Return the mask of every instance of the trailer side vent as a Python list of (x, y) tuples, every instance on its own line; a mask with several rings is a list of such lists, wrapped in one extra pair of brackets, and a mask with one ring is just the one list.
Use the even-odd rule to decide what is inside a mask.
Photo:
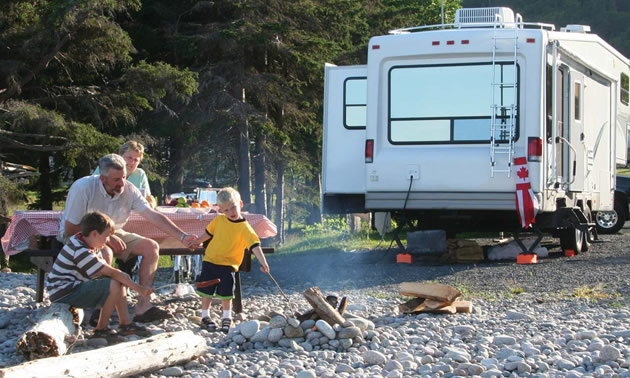
[(591, 32), (591, 29), (589, 25), (584, 25), (570, 24), (560, 30), (564, 32), (581, 33), (587, 33)]
[(515, 27), (515, 22), (514, 13), (510, 8), (504, 7), (491, 7), (487, 8), (464, 8), (456, 10), (455, 22), (455, 26), (461, 28), (469, 27), (490, 26), (494, 25), (497, 19), (495, 15), (499, 15), (504, 27)]

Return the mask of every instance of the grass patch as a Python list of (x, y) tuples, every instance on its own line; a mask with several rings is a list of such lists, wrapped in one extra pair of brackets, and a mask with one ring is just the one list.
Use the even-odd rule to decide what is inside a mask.
[(312, 233), (307, 235), (291, 234), (287, 236), (284, 244), (275, 248), (275, 253), (279, 254), (288, 253), (296, 253), (308, 251), (337, 249), (347, 251), (372, 249), (379, 244), (379, 240), (375, 240), (371, 238), (366, 238), (365, 233), (354, 235), (339, 231), (322, 231), (317, 233)]
[(583, 286), (574, 289), (572, 296), (578, 298), (584, 298), (590, 300), (610, 299), (614, 297), (611, 294), (604, 292), (604, 285), (597, 285), (594, 287)]

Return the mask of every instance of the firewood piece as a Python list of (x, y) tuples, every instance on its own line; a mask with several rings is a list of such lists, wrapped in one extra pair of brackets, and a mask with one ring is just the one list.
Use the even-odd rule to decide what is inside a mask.
[(22, 354), (27, 361), (45, 357), (54, 357), (64, 355), (70, 346), (75, 342), (81, 331), (80, 324), (82, 319), (83, 311), (61, 303), (53, 303), (50, 307), (42, 309), (38, 315), (34, 325), (22, 335), (16, 344), (16, 350)]
[(338, 313), (342, 316), (343, 316), (346, 310), (347, 306), (347, 297), (343, 297), (337, 309)]
[(329, 304), (324, 298), (321, 293), (320, 289), (317, 287), (312, 287), (303, 292), (304, 296), (313, 308), (319, 317), (327, 322), (331, 325), (333, 325), (336, 323), (342, 325), (345, 323), (345, 319), (338, 313), (336, 309)]
[(313, 315), (316, 315), (315, 311), (312, 309), (311, 309), (296, 317), (300, 322), (300, 323), (306, 320), (310, 320)]
[(399, 311), (406, 314), (423, 311), (422, 310), (426, 307), (425, 303), (426, 299), (422, 298), (414, 298), (404, 303), (400, 304), (399, 305)]
[(459, 313), (471, 313), (472, 311), (472, 302), (470, 301), (462, 301), (456, 300), (452, 305), (456, 307), (456, 311)]
[(207, 352), (206, 341), (202, 336), (196, 335), (190, 330), (164, 333), (140, 340), (121, 343), (116, 345), (64, 356), (42, 359), (3, 369), (0, 369), (0, 377), (24, 377), (55, 376), (93, 377), (101, 376), (120, 377), (140, 374), (173, 365), (184, 363)]
[(449, 304), (451, 305), (446, 305), (441, 307), (432, 309), (427, 307), (428, 308), (423, 309), (422, 312), (428, 312), (438, 314), (454, 314), (457, 312), (454, 304)]
[(461, 293), (456, 289), (447, 285), (430, 283), (410, 282), (401, 282), (400, 294), (405, 296), (420, 297), (428, 299), (432, 299), (443, 303), (445, 302), (449, 304), (453, 302), (457, 298), (461, 296)]

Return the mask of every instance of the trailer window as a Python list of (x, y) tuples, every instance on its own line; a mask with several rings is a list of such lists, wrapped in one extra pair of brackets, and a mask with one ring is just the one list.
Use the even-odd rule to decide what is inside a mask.
[(356, 78), (349, 78), (345, 80), (344, 87), (344, 127), (351, 129), (363, 129), (366, 127), (367, 93), (367, 81), (365, 77), (358, 77)]
[(629, 91), (630, 87), (629, 84), (629, 77), (626, 73), (621, 73), (621, 89), (620, 98), (622, 103), (626, 105), (630, 104), (629, 103)]
[[(514, 73), (514, 63), (499, 63), (493, 68), (492, 63), (458, 65), (396, 66), (390, 69), (389, 76), (389, 138), (392, 143), (478, 143), (490, 142), (491, 109), (496, 109), (496, 120), (500, 123), (508, 123), (513, 111), (515, 119), (515, 137), (518, 138), (518, 72)], [(492, 83), (494, 83), (494, 100), (492, 96)]]

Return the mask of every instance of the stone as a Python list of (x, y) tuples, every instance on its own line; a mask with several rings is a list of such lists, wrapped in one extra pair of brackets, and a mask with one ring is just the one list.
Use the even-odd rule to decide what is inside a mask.
[(615, 361), (621, 357), (621, 353), (618, 349), (613, 346), (609, 345), (605, 345), (600, 351), (599, 358), (600, 360), (605, 362), (610, 361)]
[(243, 337), (249, 339), (257, 333), (259, 329), (259, 321), (257, 320), (253, 320), (242, 323), (240, 323), (238, 327), (237, 327)]
[(320, 332), (329, 339), (333, 339), (336, 337), (336, 333), (332, 327), (325, 321), (321, 319), (320, 319), (316, 321), (315, 326), (319, 332)]
[(350, 338), (350, 339), (361, 335), (361, 329), (357, 327), (349, 327), (347, 328), (343, 328), (337, 333), (337, 337), (340, 339), (346, 339)]
[(377, 351), (371, 350), (368, 351), (361, 354), (365, 364), (369, 366), (372, 365), (384, 365), (387, 361), (388, 360), (386, 356), (382, 353)]

